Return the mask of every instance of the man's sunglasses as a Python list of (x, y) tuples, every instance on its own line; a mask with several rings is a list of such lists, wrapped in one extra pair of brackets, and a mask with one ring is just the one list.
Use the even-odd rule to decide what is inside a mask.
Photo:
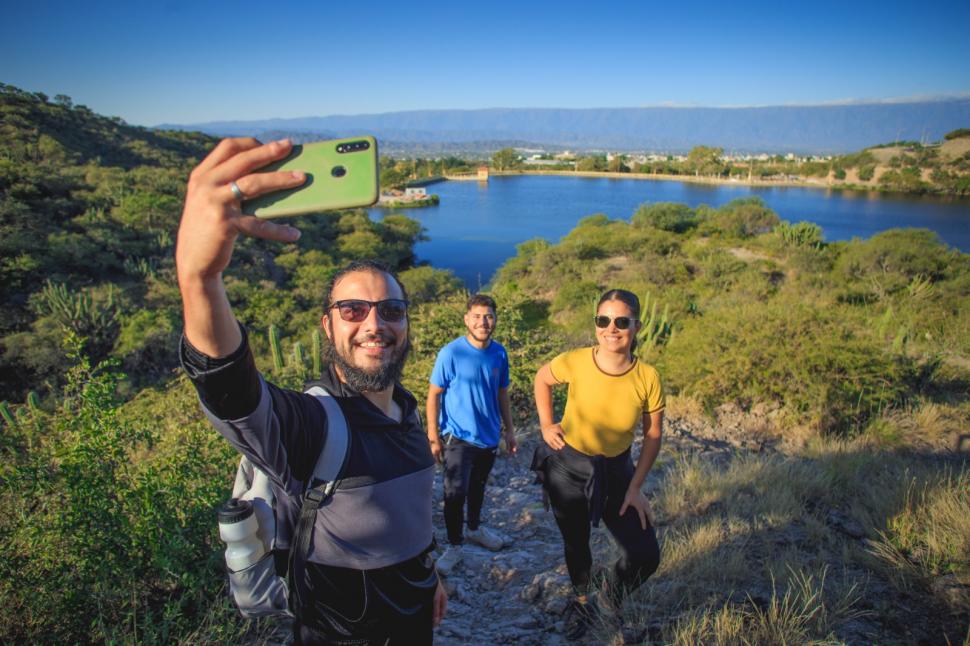
[(376, 306), (378, 314), (385, 322), (394, 323), (402, 321), (407, 314), (408, 301), (401, 299), (387, 299), (375, 302), (357, 299), (336, 300), (329, 309), (337, 308), (342, 320), (349, 322), (363, 322), (367, 317), (372, 307)]
[(633, 318), (624, 316), (620, 316), (613, 318), (603, 315), (594, 316), (594, 322), (597, 328), (608, 328), (612, 320), (615, 325), (618, 330), (625, 330), (629, 328), (634, 321), (638, 320)]

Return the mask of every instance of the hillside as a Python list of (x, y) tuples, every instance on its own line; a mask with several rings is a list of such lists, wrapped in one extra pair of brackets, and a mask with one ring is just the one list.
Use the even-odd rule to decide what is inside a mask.
[(694, 146), (715, 144), (731, 151), (809, 154), (841, 154), (889, 141), (905, 140), (922, 141), (940, 139), (947, 132), (970, 123), (970, 98), (964, 97), (932, 101), (868, 103), (837, 105), (725, 108), (650, 107), (640, 108), (431, 110), (364, 115), (313, 116), (304, 118), (169, 125), (159, 127), (198, 130), (212, 134), (258, 135), (266, 131), (330, 132), (349, 135), (366, 132), (388, 141), (417, 144), (520, 140), (569, 149), (630, 150), (686, 152)]

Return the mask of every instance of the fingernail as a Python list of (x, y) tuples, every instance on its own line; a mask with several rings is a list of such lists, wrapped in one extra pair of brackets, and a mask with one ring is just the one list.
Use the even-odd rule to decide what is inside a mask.
[(305, 180), (305, 174), (301, 171), (291, 171), (291, 175), (293, 179), (301, 181)]
[(301, 231), (293, 227), (288, 227), (290, 233), (293, 240), (297, 240), (302, 236)]
[(291, 144), (291, 140), (289, 138), (285, 138), (277, 141), (276, 143), (282, 146), (288, 146)]

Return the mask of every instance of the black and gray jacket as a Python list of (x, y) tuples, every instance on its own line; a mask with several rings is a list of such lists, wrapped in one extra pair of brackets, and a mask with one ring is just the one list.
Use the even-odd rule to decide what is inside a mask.
[[(328, 631), (355, 632), (361, 623), (379, 622), (396, 614), (410, 615), (431, 602), (437, 581), (428, 553), (433, 545), (431, 496), (435, 464), (417, 412), (417, 400), (398, 383), (392, 396), (403, 412), (402, 423), (390, 419), (362, 395), (341, 382), (330, 365), (318, 383), (334, 395), (346, 419), (350, 438), (347, 462), (334, 496), (318, 512), (312, 534), (301, 598), (312, 600), (312, 607), (294, 609), (302, 623)], [(327, 435), (324, 408), (311, 395), (279, 388), (265, 381), (257, 370), (245, 336), (240, 348), (228, 357), (213, 360), (197, 351), (182, 337), (181, 362), (197, 390), (206, 415), (224, 438), (270, 477), (277, 491), (277, 516), (292, 528), (299, 514), (300, 500)], [(278, 547), (289, 547), (284, 536)]]

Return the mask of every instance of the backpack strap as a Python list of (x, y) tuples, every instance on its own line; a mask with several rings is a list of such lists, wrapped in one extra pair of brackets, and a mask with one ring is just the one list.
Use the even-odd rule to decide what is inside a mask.
[(349, 451), (349, 434), (345, 417), (331, 393), (320, 386), (314, 386), (305, 392), (316, 398), (324, 408), (327, 421), (326, 435), (323, 448), (318, 458), (304, 494), (299, 518), (291, 545), (288, 571), (290, 596), (293, 601), (289, 607), (296, 613), (305, 606), (302, 602), (301, 593), (306, 560), (310, 545), (311, 534), (317, 511), (333, 494), (338, 479), (345, 465)]
[(325, 484), (328, 495), (332, 494), (336, 482), (345, 464), (348, 452), (349, 436), (346, 420), (340, 408), (332, 394), (318, 384), (305, 392), (316, 398), (325, 409), (327, 421), (327, 432), (324, 446), (318, 458), (311, 478), (308, 485), (307, 490), (317, 487), (321, 482)]

